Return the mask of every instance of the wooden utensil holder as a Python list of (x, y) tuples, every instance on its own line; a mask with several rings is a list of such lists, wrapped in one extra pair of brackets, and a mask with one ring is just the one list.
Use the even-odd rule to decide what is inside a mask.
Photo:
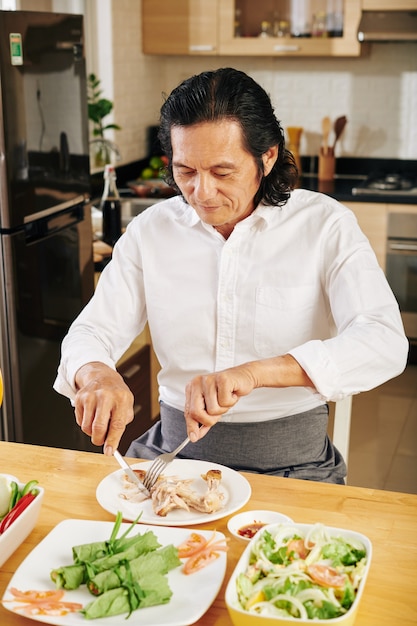
[(299, 152), (301, 136), (303, 131), (303, 127), (287, 127), (287, 133), (289, 142), (288, 145), (288, 149), (292, 154), (294, 158), (298, 171), (298, 184), (302, 176), (302, 172), (300, 150)]
[(334, 179), (335, 171), (335, 159), (334, 150), (328, 147), (325, 153), (322, 147), (319, 154), (318, 173), (318, 179), (328, 181)]

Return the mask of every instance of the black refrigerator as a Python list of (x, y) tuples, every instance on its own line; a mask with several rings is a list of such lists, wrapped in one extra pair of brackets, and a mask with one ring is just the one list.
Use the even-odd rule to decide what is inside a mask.
[(52, 390), (60, 357), (61, 342), (71, 323), (93, 294), (94, 272), (90, 210), (88, 203), (90, 187), (86, 71), (84, 58), (83, 19), (80, 15), (18, 11), (0, 11), (0, 324), (0, 366), (4, 381), (4, 400), (1, 408), (0, 439), (42, 445), (99, 451), (77, 427), (70, 401)]

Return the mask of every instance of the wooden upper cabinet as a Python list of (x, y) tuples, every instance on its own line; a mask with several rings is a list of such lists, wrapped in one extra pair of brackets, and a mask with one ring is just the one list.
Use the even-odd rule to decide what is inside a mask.
[[(280, 0), (195, 0), (166, 0), (159, 4), (152, 0), (142, 0), (142, 23), (143, 53), (148, 54), (173, 55), (213, 55), (246, 56), (354, 57), (361, 55), (361, 45), (356, 37), (361, 14), (361, 0), (344, 0), (344, 17), (343, 36), (298, 38), (292, 37), (259, 37), (261, 22), (267, 19)], [(240, 10), (243, 26), (250, 36), (235, 36), (236, 18), (236, 9)]]
[[(261, 28), (261, 21), (269, 19), (276, 4), (273, 0), (259, 0), (255, 2), (251, 0), (219, 0), (219, 53), (223, 55), (272, 56), (347, 56), (359, 56), (361, 52), (361, 45), (356, 37), (361, 15), (361, 9), (360, 0), (344, 0), (343, 36), (333, 37), (278, 37), (274, 36), (266, 37), (257, 36)], [(241, 10), (241, 29), (243, 34), (256, 35), (238, 37), (234, 36), (235, 24), (235, 12), (237, 5)]]
[(417, 0), (395, 0), (397, 1), (389, 0), (362, 0), (362, 10), (389, 11), (412, 10), (417, 10)]
[(142, 49), (145, 54), (180, 55), (218, 55), (217, 40), (217, 23), (218, 17), (217, 0), (164, 0), (161, 4), (151, 0), (142, 0)]

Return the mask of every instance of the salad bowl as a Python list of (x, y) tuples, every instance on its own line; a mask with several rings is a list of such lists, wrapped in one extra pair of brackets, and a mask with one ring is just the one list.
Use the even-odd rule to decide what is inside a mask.
[(308, 625), (353, 626), (369, 571), (372, 555), (372, 544), (366, 536), (354, 531), (314, 524), (281, 523), (267, 525), (258, 532), (248, 544), (228, 582), (225, 596), (226, 606), (234, 626), (293, 626), (297, 624)]

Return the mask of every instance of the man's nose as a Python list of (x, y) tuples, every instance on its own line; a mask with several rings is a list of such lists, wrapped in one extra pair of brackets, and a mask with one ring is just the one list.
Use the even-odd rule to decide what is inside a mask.
[(215, 182), (212, 176), (208, 174), (199, 174), (195, 186), (195, 194), (199, 200), (205, 200), (214, 196), (215, 194)]

